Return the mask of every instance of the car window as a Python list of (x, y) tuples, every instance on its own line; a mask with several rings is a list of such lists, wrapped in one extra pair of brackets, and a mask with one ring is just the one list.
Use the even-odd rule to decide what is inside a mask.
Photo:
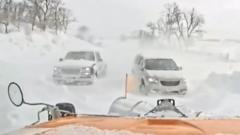
[(89, 51), (80, 51), (78, 52), (71, 52), (67, 53), (66, 57), (65, 58), (65, 59), (72, 60), (82, 60), (80, 59), (94, 61), (95, 60), (94, 53)]
[(146, 59), (145, 62), (145, 69), (150, 70), (178, 70), (178, 67), (175, 62), (171, 59)]
[(142, 64), (143, 60), (143, 57), (141, 56), (139, 56), (139, 58), (137, 62), (137, 63), (140, 67), (143, 63)]
[(97, 61), (102, 61), (102, 59), (99, 52), (96, 52), (96, 57)]
[(135, 58), (134, 62), (135, 64), (139, 64), (140, 58), (140, 56), (138, 54)]

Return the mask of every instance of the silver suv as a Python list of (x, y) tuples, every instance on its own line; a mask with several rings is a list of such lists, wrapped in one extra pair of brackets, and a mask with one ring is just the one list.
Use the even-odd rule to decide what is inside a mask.
[(138, 82), (138, 88), (140, 92), (146, 95), (152, 91), (153, 90), (157, 92), (168, 93), (175, 93), (183, 95), (186, 94), (187, 88), (187, 86), (184, 78), (183, 77), (181, 72), (182, 68), (177, 66), (177, 65), (173, 59), (169, 58), (149, 57), (142, 55), (137, 55), (135, 58), (133, 67), (132, 71), (133, 75), (137, 78)]
[(81, 51), (71, 51), (66, 54), (65, 58), (61, 58), (59, 59), (59, 63), (55, 65), (53, 72), (53, 78), (56, 83), (83, 83), (92, 84), (94, 81), (95, 76), (98, 77), (103, 76), (106, 74), (107, 66), (106, 64), (101, 57), (99, 52), (97, 51), (87, 50)]

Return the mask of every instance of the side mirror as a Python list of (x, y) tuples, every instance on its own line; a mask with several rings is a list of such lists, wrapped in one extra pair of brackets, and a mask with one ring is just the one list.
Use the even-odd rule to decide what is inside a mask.
[(145, 64), (143, 60), (140, 65), (138, 66), (140, 66), (140, 70), (143, 71), (145, 70)]
[(63, 61), (63, 58), (61, 58), (60, 57), (59, 62)]
[(8, 95), (10, 100), (12, 104), (18, 107), (19, 107), (25, 102), (23, 97), (23, 93), (20, 86), (16, 83), (15, 82), (11, 82), (8, 86)]
[(103, 59), (101, 58), (97, 61), (103, 62)]
[(22, 90), (20, 86), (15, 82), (11, 82), (10, 84), (9, 82), (8, 89), (8, 95), (10, 100), (12, 104), (18, 107), (22, 106), (22, 104), (33, 105), (40, 105), (51, 106), (51, 107), (53, 106), (45, 103), (30, 103), (25, 101), (24, 98)]
[(38, 112), (38, 120), (31, 125), (34, 125), (39, 122), (40, 122), (40, 113), (42, 113), (44, 111), (48, 111), (48, 120), (51, 120), (56, 119), (61, 117), (70, 116), (76, 116), (75, 112), (75, 108), (72, 104), (68, 103), (62, 103), (58, 104), (55, 106), (49, 104), (43, 103), (29, 103), (25, 101), (23, 97), (23, 93), (21, 88), (17, 83), (13, 82), (10, 82), (8, 86), (8, 95), (10, 100), (12, 104), (18, 107), (22, 106), (23, 104), (30, 105), (42, 105), (47, 106), (42, 109), (42, 110)]
[(177, 68), (180, 70), (184, 69), (180, 66), (180, 67)]
[(140, 70), (143, 71), (145, 70), (145, 67), (142, 65), (140, 65)]

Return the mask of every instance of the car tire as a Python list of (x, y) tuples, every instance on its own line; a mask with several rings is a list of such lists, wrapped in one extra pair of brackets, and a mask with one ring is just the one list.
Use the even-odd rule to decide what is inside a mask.
[(54, 80), (54, 83), (58, 85), (61, 85), (62, 83), (62, 81), (58, 80)]
[(187, 91), (188, 90), (180, 90), (178, 93), (178, 95), (186, 95)]
[(89, 82), (88, 81), (87, 85), (93, 85), (93, 81)]
[(98, 72), (96, 72), (95, 75), (96, 78), (99, 78), (100, 76)]

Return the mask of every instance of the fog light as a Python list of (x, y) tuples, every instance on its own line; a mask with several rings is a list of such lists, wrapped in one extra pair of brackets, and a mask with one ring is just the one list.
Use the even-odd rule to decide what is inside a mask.
[(153, 83), (158, 83), (158, 79), (157, 78), (149, 77), (148, 80), (148, 82)]

